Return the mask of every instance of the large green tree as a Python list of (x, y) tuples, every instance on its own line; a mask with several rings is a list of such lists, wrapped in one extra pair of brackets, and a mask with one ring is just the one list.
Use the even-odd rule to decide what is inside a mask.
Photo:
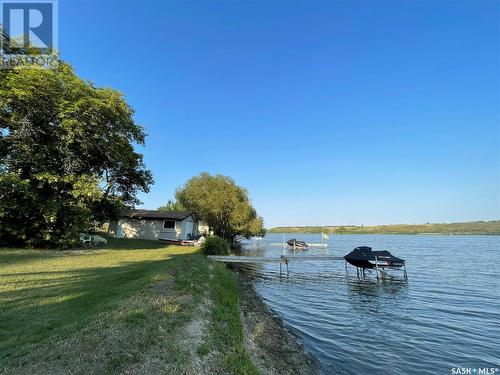
[(21, 246), (69, 246), (77, 241), (79, 232), (88, 230), (93, 225), (104, 222), (115, 214), (119, 208), (125, 205), (131, 206), (138, 202), (136, 195), (140, 190), (146, 192), (153, 181), (151, 172), (144, 167), (142, 155), (134, 150), (134, 145), (144, 145), (145, 131), (133, 121), (133, 110), (125, 101), (121, 93), (113, 89), (96, 87), (90, 82), (80, 79), (67, 63), (60, 62), (56, 69), (20, 69), (4, 70), (0, 72), (0, 245)]
[(201, 219), (205, 221), (214, 233), (226, 239), (231, 240), (237, 235), (248, 237), (256, 235), (260, 235), (264, 233), (263, 220), (256, 212), (250, 201), (247, 191), (242, 187), (237, 185), (231, 178), (220, 175), (211, 175), (207, 173), (202, 173), (187, 181), (185, 185), (178, 189), (176, 193), (176, 198), (178, 203), (187, 209), (197, 212)]

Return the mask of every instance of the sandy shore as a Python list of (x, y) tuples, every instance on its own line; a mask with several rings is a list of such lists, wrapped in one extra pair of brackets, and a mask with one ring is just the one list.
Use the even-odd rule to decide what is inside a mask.
[(254, 290), (251, 281), (239, 272), (235, 271), (238, 281), (242, 314), (242, 322), (245, 334), (245, 345), (254, 363), (258, 367), (262, 374), (298, 374), (311, 375), (320, 373), (318, 362), (306, 352), (301, 344), (297, 340), (283, 325), (282, 321), (271, 312)]

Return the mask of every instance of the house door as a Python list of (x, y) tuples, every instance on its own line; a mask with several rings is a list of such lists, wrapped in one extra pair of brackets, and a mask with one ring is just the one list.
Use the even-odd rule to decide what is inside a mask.
[(186, 239), (193, 239), (193, 230), (194, 226), (192, 221), (186, 221), (185, 231), (185, 235)]

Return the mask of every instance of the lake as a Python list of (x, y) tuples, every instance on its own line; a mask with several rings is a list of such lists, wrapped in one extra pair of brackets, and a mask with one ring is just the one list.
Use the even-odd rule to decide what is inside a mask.
[[(313, 249), (294, 252), (301, 255), (330, 255), (343, 256), (359, 245), (371, 246), (375, 250), (389, 250), (392, 254), (407, 260), (408, 283), (395, 280), (377, 283), (373, 272), (366, 280), (357, 280), (355, 267), (349, 267), (349, 277), (346, 278), (344, 261), (290, 262), (290, 277), (279, 277), (279, 264), (245, 265), (244, 272), (254, 279), (254, 288), (269, 307), (300, 340), (308, 352), (318, 359), (325, 374), (451, 374), (454, 367), (500, 369), (500, 286), (498, 266), (500, 259), (500, 236), (416, 235), (332, 235), (328, 241), (328, 249)], [(243, 253), (247, 255), (271, 255), (293, 254), (293, 250), (270, 245), (292, 237), (309, 242), (321, 242), (320, 235), (295, 235), (270, 234), (262, 240), (245, 242)]]

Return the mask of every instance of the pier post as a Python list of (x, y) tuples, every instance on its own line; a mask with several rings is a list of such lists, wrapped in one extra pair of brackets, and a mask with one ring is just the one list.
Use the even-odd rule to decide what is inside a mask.
[(378, 262), (378, 258), (379, 257), (375, 256), (376, 268), (377, 282), (379, 282), (379, 273)]

